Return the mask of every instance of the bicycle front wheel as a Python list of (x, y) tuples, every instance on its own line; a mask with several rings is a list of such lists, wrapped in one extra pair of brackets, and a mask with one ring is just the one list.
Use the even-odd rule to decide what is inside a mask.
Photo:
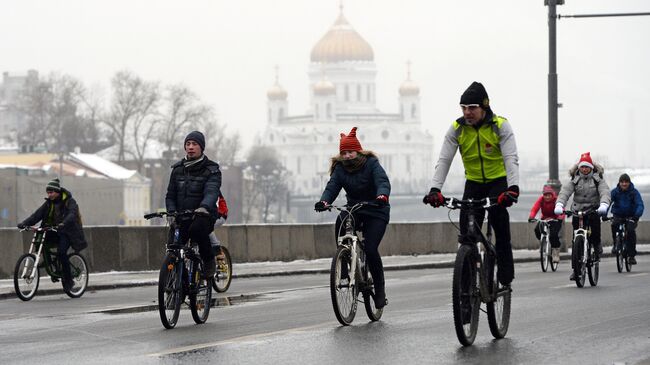
[(479, 312), (481, 300), (478, 287), (478, 273), (474, 256), (473, 247), (468, 245), (461, 245), (457, 253), (454, 269), (452, 288), (452, 300), (454, 324), (458, 340), (464, 346), (470, 346), (474, 341), (478, 330)]
[(164, 327), (168, 329), (174, 328), (177, 323), (180, 311), (181, 303), (183, 295), (182, 290), (181, 272), (182, 268), (175, 256), (168, 254), (165, 258), (160, 270), (158, 286), (158, 304), (161, 321)]
[(486, 304), (487, 314), (490, 331), (494, 338), (499, 339), (504, 338), (508, 330), (511, 308), (511, 291), (510, 287), (505, 287), (500, 284), (497, 279), (497, 269), (495, 258), (486, 254), (483, 266), (484, 272), (488, 274), (486, 281), (493, 300)]
[(70, 264), (70, 268), (72, 280), (72, 285), (66, 293), (69, 297), (74, 298), (78, 298), (82, 296), (87, 288), (89, 276), (88, 270), (88, 266), (84, 257), (77, 253), (73, 253), (68, 255)]
[(629, 256), (627, 253), (627, 247), (623, 246), (625, 251), (625, 254), (623, 255), (625, 259), (624, 258), (626, 272), (630, 272), (632, 268), (632, 264), (630, 264), (629, 260)]
[(16, 264), (14, 272), (14, 286), (17, 296), (24, 301), (29, 301), (34, 297), (39, 285), (40, 280), (39, 269), (35, 267), (36, 259), (35, 255), (31, 254), (23, 254), (19, 259)]
[(355, 274), (350, 272), (351, 268), (351, 253), (349, 248), (345, 246), (339, 246), (332, 261), (330, 275), (330, 290), (332, 303), (335, 315), (338, 321), (343, 325), (350, 325), (355, 317), (357, 308), (357, 301), (358, 289), (357, 285), (351, 285), (350, 278)]
[(591, 248), (589, 250), (589, 256), (587, 268), (589, 281), (591, 286), (596, 286), (598, 282), (599, 276), (599, 261), (594, 261), (594, 255)]
[(371, 321), (378, 321), (382, 316), (383, 312), (383, 308), (376, 308), (375, 301), (375, 295), (374, 284), (373, 280), (372, 275), (369, 270), (365, 269), (366, 273), (366, 288), (363, 292), (363, 296), (365, 309), (368, 317)]
[(230, 254), (227, 248), (223, 246), (220, 246), (220, 250), (215, 257), (216, 263), (216, 271), (214, 277), (212, 281), (212, 285), (215, 291), (221, 293), (227, 291), (231, 283), (232, 279), (232, 262)]
[(614, 245), (616, 252), (616, 257), (617, 271), (622, 274), (623, 268), (625, 265), (625, 259), (621, 251), (622, 246), (621, 237), (617, 235)]
[(584, 286), (586, 278), (586, 265), (583, 261), (583, 249), (585, 242), (584, 237), (580, 236), (576, 236), (574, 240), (572, 250), (573, 271), (576, 285), (580, 288)]
[(546, 237), (543, 237), (541, 241), (540, 252), (540, 260), (541, 268), (543, 272), (547, 272), (549, 261), (549, 248), (548, 241)]
[(212, 283), (211, 284), (212, 278), (208, 279), (204, 278), (203, 271), (203, 265), (200, 260), (195, 263), (196, 269), (193, 274), (194, 274), (193, 283), (194, 281), (194, 287), (189, 296), (191, 314), (195, 323), (200, 324), (205, 323), (209, 315), (211, 305)]

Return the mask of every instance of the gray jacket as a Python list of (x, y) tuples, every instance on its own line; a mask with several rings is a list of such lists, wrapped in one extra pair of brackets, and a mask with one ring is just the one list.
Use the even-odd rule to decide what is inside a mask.
[(589, 207), (596, 207), (601, 203), (610, 204), (610, 189), (603, 177), (604, 169), (601, 165), (594, 163), (594, 168), (589, 175), (582, 175), (578, 170), (578, 164), (575, 164), (569, 171), (570, 180), (564, 183), (561, 190), (556, 203), (565, 206), (572, 194), (573, 196), (573, 203), (571, 207), (572, 210), (580, 210)]

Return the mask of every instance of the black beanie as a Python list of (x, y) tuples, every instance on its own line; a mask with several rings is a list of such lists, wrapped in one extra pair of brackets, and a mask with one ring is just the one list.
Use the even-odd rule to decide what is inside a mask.
[(619, 178), (619, 182), (631, 182), (631, 180), (628, 174), (627, 173), (623, 173)]
[(471, 104), (478, 104), (482, 109), (489, 110), (490, 108), (488, 95), (484, 87), (481, 83), (475, 81), (468, 87), (462, 95), (460, 100), (460, 104), (470, 105)]
[(48, 183), (46, 187), (46, 192), (52, 191), (61, 192), (60, 181), (57, 177), (49, 182)]
[(186, 136), (184, 141), (184, 145), (186, 144), (188, 140), (192, 140), (196, 142), (201, 148), (201, 152), (203, 153), (205, 149), (205, 138), (203, 134), (201, 132), (197, 131), (192, 131)]

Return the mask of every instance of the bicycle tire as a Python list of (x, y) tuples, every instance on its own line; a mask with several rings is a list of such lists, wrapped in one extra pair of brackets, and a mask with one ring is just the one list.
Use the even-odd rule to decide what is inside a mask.
[(487, 275), (486, 282), (490, 291), (490, 295), (494, 297), (494, 301), (486, 302), (486, 309), (490, 331), (494, 338), (499, 339), (504, 338), (508, 331), (511, 308), (511, 292), (510, 288), (504, 288), (498, 281), (496, 262), (495, 258), (486, 254), (483, 267)]
[[(478, 330), (479, 312), (481, 300), (478, 290), (478, 282), (476, 264), (474, 260), (474, 247), (467, 245), (461, 245), (457, 253), (454, 268), (452, 283), (452, 301), (454, 325), (457, 337), (460, 343), (464, 346), (470, 346), (474, 341)], [(463, 318), (470, 321), (464, 324)], [(462, 308), (466, 308), (464, 315)]]
[(162, 323), (165, 328), (170, 329), (174, 328), (177, 323), (180, 311), (181, 304), (183, 297), (183, 287), (181, 279), (181, 265), (179, 265), (175, 256), (168, 254), (164, 260), (160, 270), (158, 285), (158, 303), (160, 318)]
[(216, 270), (212, 284), (213, 288), (216, 292), (221, 293), (225, 292), (228, 290), (232, 280), (232, 263), (231, 256), (228, 249), (223, 246), (219, 246), (224, 255), (224, 260), (218, 260), (215, 254), (216, 266)]
[(586, 265), (582, 261), (583, 245), (585, 244), (584, 237), (580, 236), (576, 236), (574, 240), (572, 250), (573, 269), (575, 277), (575, 281), (576, 285), (580, 288), (584, 287), (585, 282), (586, 278)]
[(383, 314), (383, 308), (376, 308), (375, 303), (375, 298), (374, 283), (371, 272), (366, 268), (363, 275), (366, 282), (366, 287), (363, 291), (364, 306), (368, 317), (372, 322), (380, 320)]
[[(351, 253), (348, 247), (342, 245), (337, 248), (335, 255), (332, 260), (330, 274), (330, 291), (333, 308), (336, 318), (341, 324), (346, 326), (351, 324), (356, 314), (357, 307), (358, 285), (351, 285), (343, 286), (340, 284), (341, 278), (341, 265), (347, 265), (350, 270)], [(348, 271), (348, 276), (351, 277), (355, 274)]]
[(624, 260), (626, 272), (630, 272), (632, 268), (632, 264), (629, 263), (629, 256), (627, 253), (627, 247), (623, 246), (626, 248), (624, 248), (625, 252), (624, 256), (625, 260)]
[(193, 271), (195, 288), (189, 295), (190, 309), (192, 317), (196, 324), (202, 324), (207, 321), (209, 314), (211, 305), (212, 283), (211, 284), (212, 278), (208, 281), (203, 274), (203, 266), (199, 259), (195, 264), (195, 270)]
[(548, 246), (548, 241), (546, 237), (543, 237), (541, 241), (540, 250), (540, 261), (542, 272), (547, 272), (549, 263)]
[(22, 273), (26, 268), (28, 272), (32, 270), (36, 261), (35, 255), (27, 253), (20, 256), (15, 266), (14, 275), (14, 287), (17, 297), (23, 301), (29, 301), (36, 295), (40, 281), (40, 276), (39, 269), (36, 267), (34, 278), (23, 278)]
[(618, 273), (622, 273), (623, 269), (625, 265), (625, 258), (623, 255), (622, 251), (622, 247), (621, 236), (617, 235), (615, 243), (614, 242), (616, 253), (616, 261), (617, 269)]
[(550, 265), (553, 272), (556, 272), (558, 268), (559, 264), (559, 260), (558, 262), (553, 262), (552, 258), (551, 256), (551, 261)]
[(85, 259), (81, 254), (77, 253), (73, 253), (68, 255), (73, 285), (68, 291), (64, 290), (67, 295), (71, 298), (80, 298), (85, 292), (88, 284), (89, 276), (89, 272), (87, 263)]
[(599, 277), (599, 261), (593, 261), (594, 256), (592, 247), (589, 247), (588, 255), (587, 268), (588, 276), (590, 285), (593, 286), (597, 286), (598, 281)]

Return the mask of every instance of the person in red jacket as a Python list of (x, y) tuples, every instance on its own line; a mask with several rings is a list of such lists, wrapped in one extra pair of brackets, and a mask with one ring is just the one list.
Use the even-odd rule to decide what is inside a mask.
[[(561, 230), (565, 216), (564, 214), (558, 215), (554, 214), (555, 203), (556, 205), (557, 195), (551, 186), (545, 185), (543, 189), (543, 194), (537, 199), (532, 208), (529, 215), (529, 221), (533, 221), (541, 208), (541, 220), (550, 220), (557, 219), (557, 221), (550, 221), (549, 226), (550, 230), (549, 237), (552, 249), (552, 259), (555, 264), (560, 261), (559, 250), (561, 245), (559, 237), (559, 233)], [(538, 240), (541, 238), (541, 221), (535, 226), (535, 234)]]

